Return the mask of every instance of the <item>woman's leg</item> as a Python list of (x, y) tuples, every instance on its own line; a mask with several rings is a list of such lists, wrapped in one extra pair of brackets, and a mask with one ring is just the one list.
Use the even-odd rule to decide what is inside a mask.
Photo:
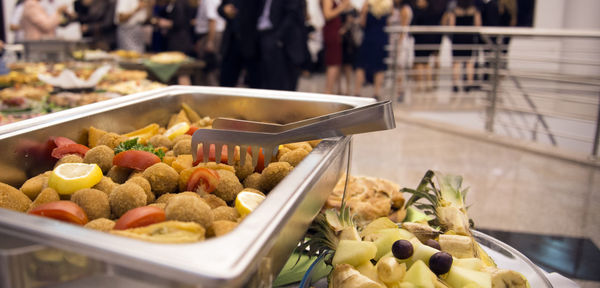
[(467, 84), (465, 85), (472, 86), (474, 85), (474, 63), (473, 59), (471, 59), (466, 62), (466, 68), (465, 70), (466, 72)]
[(326, 88), (325, 93), (328, 94), (332, 94), (340, 92), (335, 89), (339, 87), (339, 80), (340, 66), (336, 65), (330, 65), (332, 66), (327, 66), (326, 71)]
[(365, 73), (364, 69), (360, 68), (359, 67), (356, 71), (355, 86), (354, 95), (359, 96), (361, 96), (361, 92), (363, 84), (365, 80)]
[(458, 88), (460, 80), (461, 72), (461, 66), (462, 62), (458, 61), (455, 61), (453, 65), (453, 90), (454, 92), (458, 92)]
[(379, 99), (382, 99), (382, 89), (384, 81), (384, 76), (385, 76), (383, 71), (378, 71), (380, 72), (376, 72), (374, 76), (374, 96)]
[(343, 72), (346, 84), (345, 86), (345, 90), (342, 94), (350, 95), (351, 91), (351, 86), (353, 74), (353, 69), (352, 65), (348, 64), (344, 64), (343, 67)]

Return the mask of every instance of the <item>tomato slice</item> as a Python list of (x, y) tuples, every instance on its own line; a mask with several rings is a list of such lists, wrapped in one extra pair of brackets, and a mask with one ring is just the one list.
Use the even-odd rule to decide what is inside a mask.
[[(259, 173), (263, 173), (262, 172), (265, 167), (264, 157), (263, 150), (262, 148), (259, 149), (257, 165), (255, 168), (255, 172)], [(248, 147), (247, 152), (248, 154), (252, 154), (251, 147)]]
[(114, 227), (115, 230), (123, 230), (133, 228), (146, 226), (157, 223), (162, 222), (166, 220), (166, 216), (164, 210), (160, 208), (151, 206), (144, 206), (129, 210), (119, 218)]
[(129, 168), (142, 171), (151, 166), (162, 161), (160, 159), (157, 155), (146, 151), (134, 150), (129, 150), (122, 152), (118, 153), (113, 159), (113, 165)]
[(84, 157), (88, 150), (90, 150), (87, 146), (80, 144), (75, 143), (71, 144), (65, 144), (61, 146), (57, 146), (57, 147), (53, 149), (51, 155), (53, 158), (60, 159), (65, 156), (71, 154), (77, 154), (82, 157)]
[(79, 225), (85, 225), (88, 221), (87, 216), (83, 210), (80, 206), (73, 202), (64, 200), (55, 201), (43, 204), (29, 211), (29, 214), (37, 215)]
[(71, 144), (76, 144), (76, 142), (70, 139), (65, 137), (58, 136), (56, 137), (50, 137), (49, 140), (55, 142), (53, 143), (57, 146), (55, 147), (59, 147)]
[(197, 167), (191, 175), (188, 181), (187, 186), (187, 191), (197, 191), (200, 187), (204, 192), (209, 193), (213, 192), (216, 188), (219, 183), (219, 177), (218, 173), (214, 170), (201, 167)]
[[(210, 147), (209, 151), (208, 160), (210, 162), (216, 162), (215, 159), (216, 159), (215, 146), (213, 143)], [(199, 148), (197, 152), (197, 160), (192, 164), (195, 166), (204, 161), (204, 153), (202, 148)], [(222, 148), (221, 159), (220, 163), (227, 163), (228, 159), (227, 145), (223, 145)]]
[(189, 135), (193, 135), (193, 134), (196, 130), (200, 129), (199, 127), (191, 126), (190, 127), (188, 130), (185, 134)]

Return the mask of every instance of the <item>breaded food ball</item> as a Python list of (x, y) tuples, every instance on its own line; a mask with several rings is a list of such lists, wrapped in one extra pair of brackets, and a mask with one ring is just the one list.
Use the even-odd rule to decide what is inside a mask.
[(290, 165), (294, 167), (298, 165), (309, 153), (307, 150), (303, 149), (295, 149), (283, 155), (279, 160), (281, 162), (286, 162), (290, 164)]
[(212, 208), (210, 209), (214, 209), (221, 206), (227, 206), (227, 203), (222, 199), (212, 194), (203, 194), (205, 195), (201, 195), (201, 198)]
[(269, 191), (275, 187), (278, 183), (292, 171), (293, 167), (289, 163), (285, 162), (275, 162), (269, 164), (263, 171), (262, 173), (260, 185), (263, 191)]
[(283, 146), (290, 149), (291, 150), (293, 150), (301, 148), (306, 150), (309, 152), (313, 151), (312, 150), (312, 146), (307, 142), (299, 142), (295, 143), (291, 143), (285, 144)]
[(129, 174), (128, 179), (128, 180), (133, 178), (136, 177), (143, 177), (143, 171), (135, 170), (134, 170)]
[(155, 202), (155, 196), (151, 189), (151, 185), (150, 185), (149, 181), (142, 176), (141, 175), (139, 176), (133, 177), (126, 181), (126, 183), (133, 183), (138, 185), (142, 188), (143, 188), (145, 193), (147, 197), (147, 203), (145, 204), (150, 204)]
[(30, 198), (23, 193), (17, 189), (9, 185), (0, 182), (0, 208), (10, 209), (21, 212), (25, 212), (29, 207), (32, 202)]
[(27, 195), (31, 200), (34, 200), (42, 190), (44, 185), (48, 180), (48, 176), (44, 173), (36, 176), (27, 180), (21, 187), (20, 190), (23, 194)]
[(185, 191), (177, 194), (174, 195), (179, 196), (186, 195), (196, 197), (202, 199), (201, 195), (195, 192), (189, 191)]
[(99, 183), (92, 187), (93, 188), (104, 192), (107, 196), (110, 195), (114, 188), (115, 188), (120, 184), (115, 183), (110, 177), (105, 176), (104, 175)]
[(243, 181), (243, 180), (254, 172), (254, 167), (252, 164), (252, 157), (249, 153), (244, 153), (245, 158), (246, 157), (245, 161), (244, 166), (241, 166), (241, 162), (239, 156), (240, 155), (236, 153), (235, 157), (234, 166), (236, 175), (239, 179)]
[(312, 141), (307, 141), (307, 142), (310, 146), (314, 148), (315, 147), (323, 140), (310, 140)]
[(148, 144), (150, 144), (154, 146), (155, 147), (165, 147), (170, 150), (171, 148), (172, 150), (173, 143), (169, 138), (161, 134), (160, 134), (152, 136), (148, 141)]
[(123, 167), (116, 166), (112, 166), (106, 175), (107, 176), (111, 178), (115, 183), (122, 184), (126, 182), (128, 178), (132, 171), (132, 169)]
[(238, 226), (238, 223), (236, 222), (225, 220), (216, 220), (218, 221), (214, 221), (212, 225), (207, 230), (207, 237), (218, 237), (227, 234)]
[(120, 143), (125, 141), (128, 140), (126, 136), (124, 136), (114, 133), (106, 133), (98, 139), (98, 141), (96, 144), (96, 146), (102, 145), (106, 145), (107, 146), (111, 149), (115, 149)]
[(260, 190), (262, 189), (260, 185), (261, 185), (261, 181), (262, 175), (258, 173), (253, 173), (244, 179), (244, 183), (243, 184), (245, 188), (251, 188), (255, 189)]
[(213, 220), (213, 213), (209, 205), (198, 197), (187, 195), (182, 195), (170, 199), (165, 208), (166, 220), (174, 220), (188, 222), (195, 222), (205, 227), (211, 227)]
[(164, 204), (168, 203), (169, 200), (178, 195), (179, 194), (171, 193), (165, 193), (156, 199), (155, 203), (164, 203)]
[(278, 162), (280, 158), (281, 159), (282, 156), (292, 151), (291, 149), (281, 146), (280, 147), (278, 150), (276, 158)]
[(31, 210), (43, 204), (60, 200), (60, 196), (56, 190), (52, 188), (48, 187), (42, 190), (35, 199), (30, 205), (28, 210)]
[(84, 225), (84, 227), (100, 231), (107, 232), (113, 229), (116, 223), (116, 222), (106, 218), (98, 218), (91, 221)]
[(113, 165), (113, 159), (115, 155), (114, 150), (109, 147), (105, 145), (99, 145), (86, 152), (82, 162), (89, 164), (95, 163), (101, 168), (102, 172), (106, 174), (110, 170)]
[(216, 188), (212, 193), (227, 202), (233, 201), (236, 197), (239, 192), (244, 188), (235, 174), (229, 171), (225, 170), (216, 170), (219, 176), (219, 183)]
[(182, 134), (184, 135), (180, 135), (174, 138), (172, 142), (173, 144), (174, 145), (178, 143), (179, 141), (186, 140), (190, 140), (191, 142), (192, 136), (187, 134)]
[(176, 191), (178, 186), (179, 175), (173, 168), (168, 165), (164, 163), (157, 163), (147, 168), (143, 173), (143, 177), (148, 180), (152, 188), (153, 193), (157, 196), (167, 193), (171, 193)]
[(177, 156), (187, 154), (191, 154), (191, 139), (189, 140), (182, 140), (176, 143), (173, 147), (173, 151), (175, 156)]
[(235, 222), (241, 217), (239, 213), (236, 208), (231, 207), (227, 206), (222, 206), (212, 209), (212, 210), (214, 218), (214, 221), (221, 220), (227, 220)]
[(83, 209), (87, 216), (89, 220), (92, 220), (100, 218), (110, 218), (111, 214), (111, 207), (109, 203), (109, 197), (103, 191), (95, 189), (87, 188), (89, 189), (82, 189), (77, 191), (71, 196), (71, 200), (77, 204)]
[(111, 210), (115, 217), (120, 217), (129, 210), (146, 205), (146, 195), (143, 189), (139, 185), (132, 183), (127, 183), (117, 186), (112, 192), (109, 197), (109, 199)]
[(83, 163), (83, 158), (76, 154), (70, 154), (64, 156), (56, 162), (55, 166), (53, 167), (55, 168), (62, 164), (69, 163)]
[(166, 206), (166, 203), (153, 203), (149, 205), (146, 206), (148, 206), (157, 207), (163, 210), (165, 210)]

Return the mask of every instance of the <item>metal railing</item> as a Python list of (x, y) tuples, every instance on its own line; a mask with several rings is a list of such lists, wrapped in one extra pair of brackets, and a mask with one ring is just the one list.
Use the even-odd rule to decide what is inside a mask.
[[(474, 56), (456, 57), (449, 62), (474, 60), (479, 80), (474, 82), (481, 92), (471, 93), (453, 93), (454, 97), (470, 99), (472, 103), (481, 103), (473, 108), (483, 114), (486, 131), (545, 143), (589, 154), (597, 161), (600, 151), (600, 31), (522, 28), (426, 26), (390, 26), (385, 29), (390, 35), (387, 78), (391, 81), (390, 94), (409, 107), (406, 94), (419, 91), (421, 83), (416, 81), (422, 72), (415, 70), (413, 63), (430, 65), (430, 57), (414, 57), (409, 65), (400, 56), (405, 53), (402, 41), (409, 41), (411, 35), (428, 34), (441, 34), (445, 37), (460, 34), (478, 35), (481, 41), (470, 44), (453, 44), (451, 50), (472, 50)], [(453, 71), (447, 67), (431, 69), (436, 78), (436, 87), (449, 90), (448, 80)], [(413, 44), (413, 51), (441, 49), (439, 44)], [(437, 97), (435, 92), (429, 91), (413, 99), (424, 99)], [(511, 44), (507, 45), (497, 39), (511, 37)], [(451, 57), (441, 51), (440, 55)]]

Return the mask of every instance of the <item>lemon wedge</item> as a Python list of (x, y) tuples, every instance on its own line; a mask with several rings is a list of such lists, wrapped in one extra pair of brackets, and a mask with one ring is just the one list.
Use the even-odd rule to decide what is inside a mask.
[(164, 134), (164, 136), (168, 137), (171, 141), (172, 140), (178, 136), (185, 134), (190, 128), (190, 125), (185, 122), (181, 122), (176, 124), (167, 130)]
[(237, 196), (235, 202), (235, 207), (242, 217), (244, 217), (256, 209), (265, 198), (265, 196), (254, 192), (248, 191), (241, 191)]
[(90, 188), (99, 183), (103, 176), (102, 170), (100, 168), (97, 164), (71, 163), (64, 163), (54, 169), (48, 181), (48, 186), (56, 190), (60, 195), (69, 195), (81, 189)]

